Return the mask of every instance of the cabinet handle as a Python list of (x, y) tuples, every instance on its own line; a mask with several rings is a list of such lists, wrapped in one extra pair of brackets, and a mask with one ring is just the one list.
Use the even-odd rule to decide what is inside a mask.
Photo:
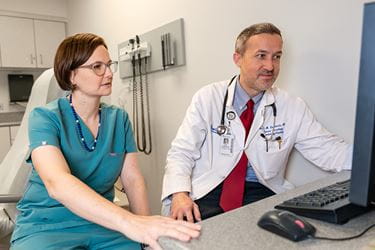
[(31, 64), (34, 64), (33, 57), (32, 53), (31, 55), (30, 53), (30, 60)]
[(2, 57), (1, 48), (1, 44), (0, 46), (0, 66), (2, 66)]
[(9, 131), (9, 135), (10, 147), (13, 143), (12, 140), (11, 131), (11, 127), (9, 125), (8, 129)]
[(43, 58), (41, 53), (40, 56), (40, 65), (43, 65)]

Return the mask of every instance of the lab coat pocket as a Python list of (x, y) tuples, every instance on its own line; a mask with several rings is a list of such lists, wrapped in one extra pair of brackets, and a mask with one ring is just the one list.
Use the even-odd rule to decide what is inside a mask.
[(260, 150), (258, 147), (257, 152), (258, 152), (257, 157), (257, 162), (253, 165), (259, 167), (257, 168), (261, 173), (263, 178), (266, 180), (270, 179), (276, 176), (280, 171), (284, 171), (287, 163), (291, 147), (288, 143), (288, 138), (285, 138), (281, 143), (274, 141), (269, 141), (268, 150), (264, 149)]

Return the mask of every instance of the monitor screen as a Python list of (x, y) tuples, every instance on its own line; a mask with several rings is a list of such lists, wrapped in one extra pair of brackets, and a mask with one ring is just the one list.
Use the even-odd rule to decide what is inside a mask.
[(351, 177), (351, 184), (349, 198), (350, 202), (362, 206), (368, 206), (375, 201), (375, 124), (375, 34), (374, 30), (375, 18), (375, 3), (366, 3), (364, 9), (361, 52), (360, 67), (358, 89), (356, 113), (355, 130), (352, 168)]
[(9, 94), (10, 98), (10, 102), (23, 102), (28, 101), (30, 95), (34, 80), (33, 79), (33, 75), (29, 74), (8, 74)]

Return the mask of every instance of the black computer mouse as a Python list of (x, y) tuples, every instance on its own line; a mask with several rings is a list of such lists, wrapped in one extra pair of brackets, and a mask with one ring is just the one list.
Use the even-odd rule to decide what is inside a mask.
[(305, 239), (310, 236), (314, 236), (316, 231), (315, 227), (308, 222), (302, 218), (289, 211), (276, 210), (272, 210), (267, 212), (260, 218), (257, 225), (264, 229), (291, 240), (294, 241), (300, 241)]

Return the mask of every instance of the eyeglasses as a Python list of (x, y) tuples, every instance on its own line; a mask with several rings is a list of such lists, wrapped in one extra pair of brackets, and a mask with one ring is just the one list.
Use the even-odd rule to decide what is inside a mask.
[(112, 73), (113, 73), (117, 72), (118, 64), (118, 62), (116, 61), (112, 61), (107, 64), (103, 62), (96, 62), (88, 65), (84, 65), (77, 67), (80, 68), (86, 68), (90, 69), (98, 76), (102, 76), (105, 74), (107, 66), (109, 69)]

